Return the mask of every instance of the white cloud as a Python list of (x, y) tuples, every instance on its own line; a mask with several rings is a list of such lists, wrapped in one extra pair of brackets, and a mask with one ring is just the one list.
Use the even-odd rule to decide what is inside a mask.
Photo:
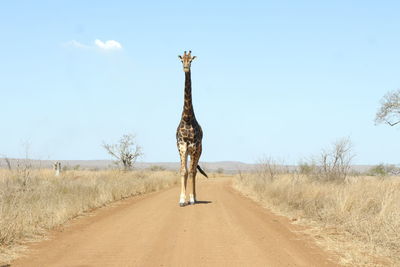
[(83, 49), (90, 49), (99, 48), (103, 50), (118, 50), (122, 49), (122, 45), (117, 41), (113, 40), (108, 40), (104, 42), (98, 39), (97, 38), (94, 42), (94, 45), (89, 45), (83, 44), (75, 40), (72, 40), (66, 43), (63, 45), (68, 46)]
[(122, 45), (118, 42), (114, 40), (109, 40), (104, 42), (98, 39), (95, 40), (95, 45), (101, 49), (108, 50), (115, 50), (122, 49)]

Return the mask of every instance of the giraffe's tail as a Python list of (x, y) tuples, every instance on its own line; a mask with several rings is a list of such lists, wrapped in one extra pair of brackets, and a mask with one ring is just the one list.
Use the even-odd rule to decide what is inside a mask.
[(197, 165), (197, 168), (201, 174), (205, 176), (207, 178), (208, 178), (207, 174), (203, 171), (199, 165)]

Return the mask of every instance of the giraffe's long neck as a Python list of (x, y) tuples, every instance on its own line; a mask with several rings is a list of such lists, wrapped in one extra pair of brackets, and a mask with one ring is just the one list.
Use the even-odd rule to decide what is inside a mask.
[(182, 119), (187, 122), (192, 121), (195, 117), (195, 116), (192, 103), (191, 86), (191, 74), (190, 70), (187, 72), (185, 72), (185, 83), (184, 102), (184, 108), (182, 114)]

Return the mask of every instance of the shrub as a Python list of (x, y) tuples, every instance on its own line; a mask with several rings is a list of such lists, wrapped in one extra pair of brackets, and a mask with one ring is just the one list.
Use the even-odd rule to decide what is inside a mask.
[(158, 165), (153, 165), (148, 168), (150, 171), (165, 171), (166, 169), (165, 167)]

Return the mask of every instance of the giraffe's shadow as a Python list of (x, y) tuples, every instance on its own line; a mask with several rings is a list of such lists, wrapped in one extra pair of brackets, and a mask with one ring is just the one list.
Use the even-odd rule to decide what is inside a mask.
[(188, 203), (188, 202), (181, 204), (180, 203), (180, 207), (190, 206), (202, 204), (209, 204), (213, 202), (211, 201), (206, 201), (202, 200), (204, 201), (197, 201), (193, 204)]
[(196, 200), (195, 204), (208, 204), (212, 203), (212, 201), (200, 200)]

